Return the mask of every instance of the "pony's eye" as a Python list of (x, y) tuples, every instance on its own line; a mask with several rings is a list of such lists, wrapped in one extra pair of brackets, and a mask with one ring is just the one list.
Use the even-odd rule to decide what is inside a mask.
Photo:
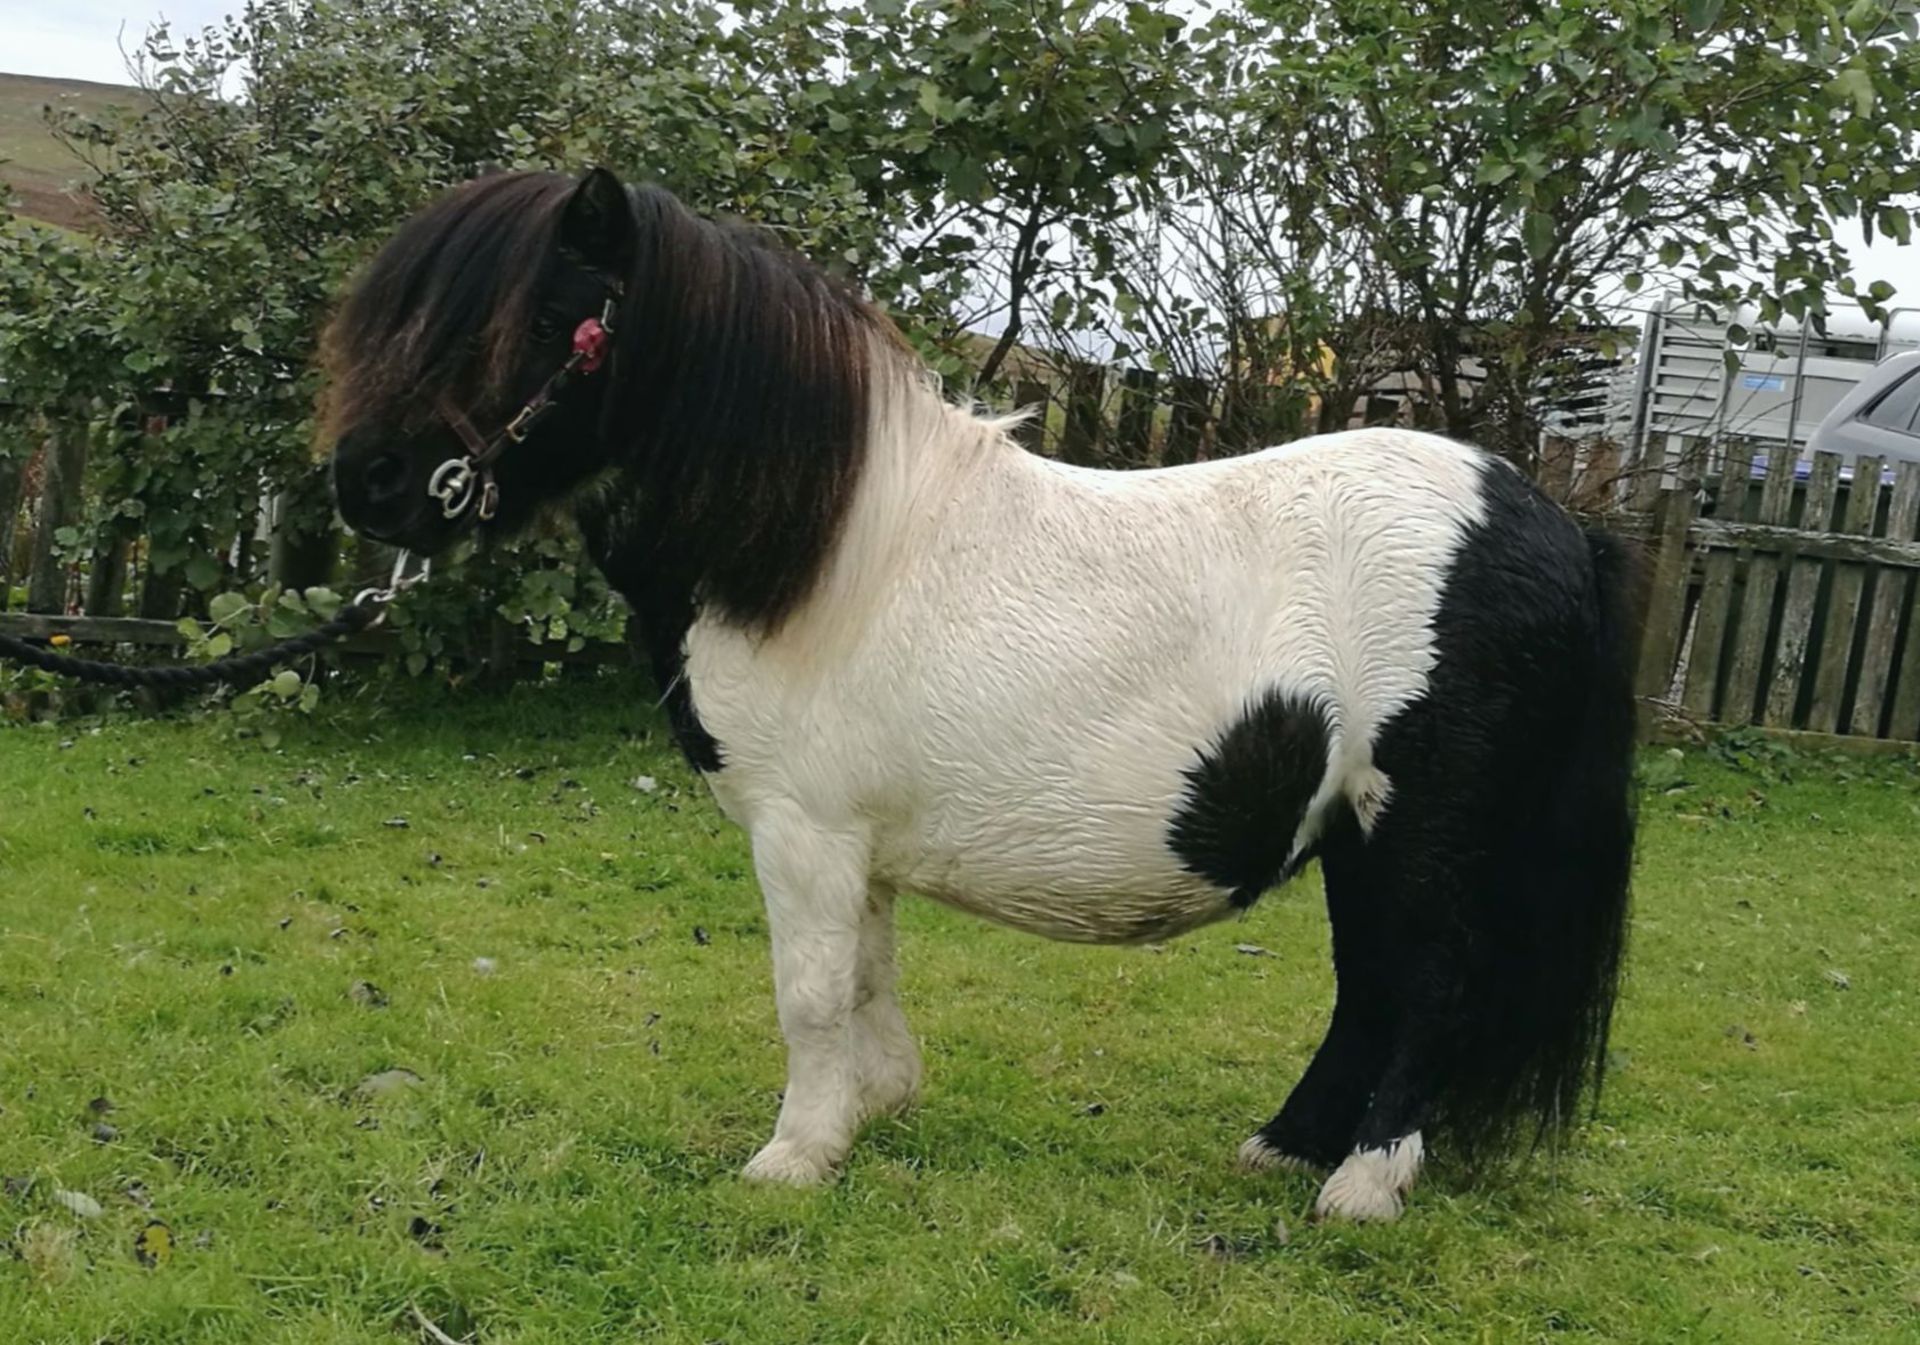
[(532, 336), (536, 342), (545, 343), (556, 339), (560, 332), (560, 322), (551, 316), (543, 315), (535, 319), (532, 328)]

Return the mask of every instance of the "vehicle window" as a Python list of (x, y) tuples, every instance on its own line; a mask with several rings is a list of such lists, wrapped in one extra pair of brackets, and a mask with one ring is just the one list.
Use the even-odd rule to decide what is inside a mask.
[(1912, 433), (1916, 415), (1920, 413), (1920, 370), (1909, 374), (1877, 400), (1862, 417), (1865, 422), (1878, 427), (1903, 433)]

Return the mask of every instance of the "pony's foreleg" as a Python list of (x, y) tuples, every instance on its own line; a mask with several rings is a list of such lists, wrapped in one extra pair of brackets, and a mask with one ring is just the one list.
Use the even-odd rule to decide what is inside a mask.
[(859, 930), (856, 998), (852, 1016), (853, 1047), (863, 1116), (870, 1117), (901, 1111), (910, 1106), (916, 1096), (922, 1065), (895, 992), (896, 972), (892, 890), (877, 884), (870, 887)]
[(765, 899), (771, 935), (778, 1016), (788, 1048), (788, 1083), (773, 1139), (745, 1166), (748, 1179), (807, 1185), (826, 1180), (848, 1152), (863, 1109), (853, 1019), (858, 998), (861, 931), (867, 908), (869, 848), (863, 838), (813, 827), (802, 818), (785, 816), (754, 827), (754, 859)]

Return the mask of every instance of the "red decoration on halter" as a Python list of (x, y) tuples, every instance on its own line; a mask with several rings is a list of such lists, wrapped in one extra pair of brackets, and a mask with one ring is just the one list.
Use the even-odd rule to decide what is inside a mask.
[(572, 349), (581, 359), (580, 368), (582, 373), (590, 374), (596, 372), (604, 361), (609, 340), (609, 334), (599, 318), (590, 317), (583, 320), (576, 329), (572, 341)]

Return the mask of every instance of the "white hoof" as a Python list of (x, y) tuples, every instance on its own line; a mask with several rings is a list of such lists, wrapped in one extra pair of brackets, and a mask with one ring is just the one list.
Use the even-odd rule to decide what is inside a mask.
[(1261, 1135), (1256, 1133), (1243, 1142), (1237, 1153), (1236, 1165), (1240, 1170), (1251, 1173), (1274, 1171), (1306, 1172), (1316, 1170), (1316, 1165), (1305, 1159), (1274, 1147)]
[(742, 1172), (743, 1178), (752, 1182), (775, 1183), (798, 1187), (820, 1186), (835, 1176), (835, 1158), (824, 1151), (799, 1145), (787, 1140), (775, 1139), (764, 1147), (747, 1163)]
[(1418, 1131), (1380, 1149), (1360, 1150), (1349, 1155), (1323, 1185), (1314, 1207), (1315, 1218), (1337, 1218), (1360, 1222), (1391, 1222), (1402, 1214), (1404, 1196), (1417, 1179), (1423, 1156), (1423, 1144)]

